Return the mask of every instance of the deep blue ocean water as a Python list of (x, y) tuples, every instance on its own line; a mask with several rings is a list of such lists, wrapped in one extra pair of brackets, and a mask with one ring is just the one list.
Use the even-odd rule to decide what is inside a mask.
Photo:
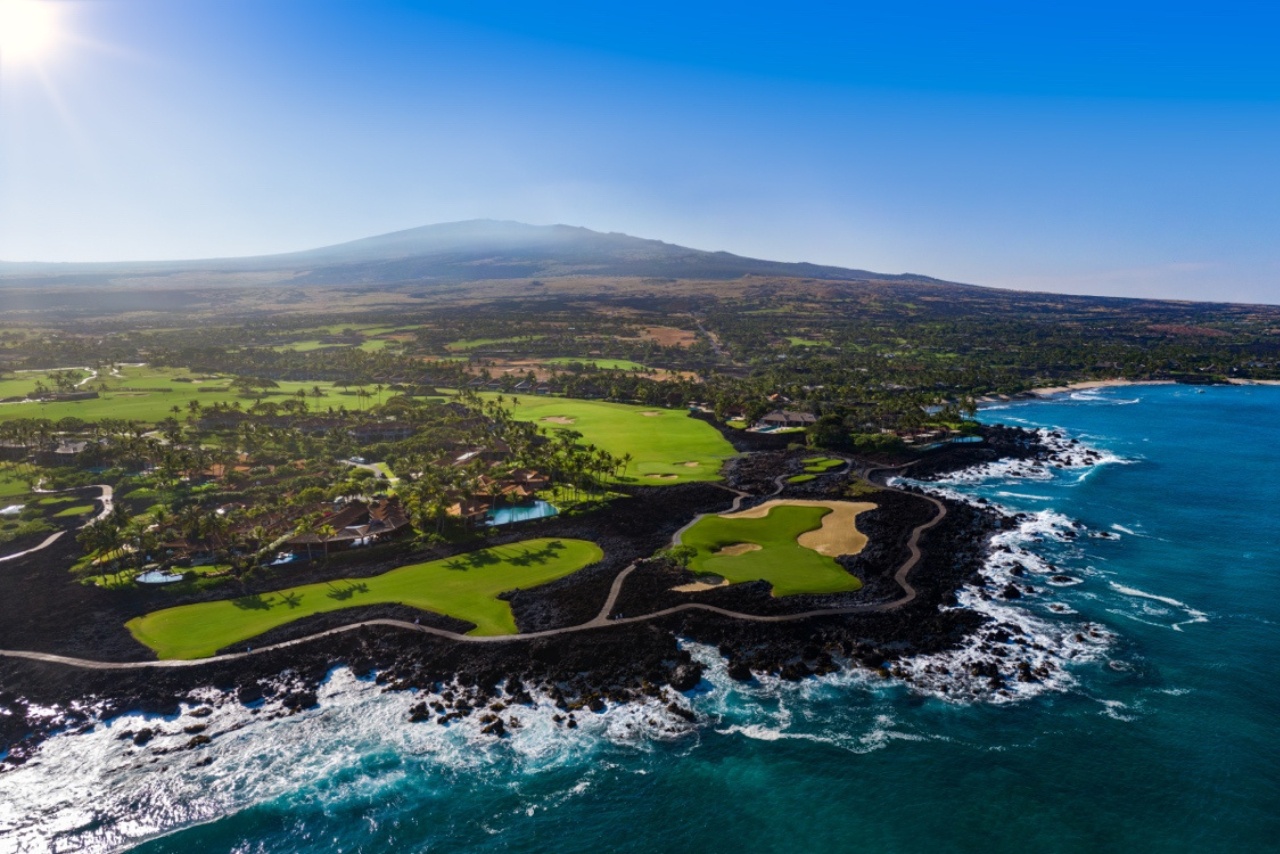
[[(710, 721), (692, 731), (679, 729), (656, 709), (632, 706), (589, 717), (576, 733), (552, 725), (547, 712), (530, 712), (514, 736), (496, 745), (469, 728), (405, 723), (412, 697), (386, 693), (339, 670), (324, 690), (319, 710), (268, 722), (231, 705), (214, 714), (215, 728), (244, 723), (197, 754), (178, 752), (155, 762), (113, 738), (137, 719), (115, 721), (90, 735), (55, 738), (36, 763), (0, 777), (0, 849), (115, 850), (139, 842), (143, 852), (480, 851), (1206, 851), (1274, 850), (1280, 842), (1280, 549), (1280, 387), (1191, 388), (1152, 386), (1123, 388), (985, 411), (984, 420), (1055, 428), (1111, 455), (1105, 464), (1024, 477), (959, 478), (943, 487), (1035, 515), (1009, 541), (1031, 571), (1022, 579), (1037, 592), (991, 612), (1020, 625), (1065, 671), (1046, 686), (963, 699), (854, 673), (794, 684), (737, 685), (726, 679), (713, 650), (693, 649), (711, 670), (691, 701)], [(1062, 537), (1068, 519), (1081, 521), (1094, 536)], [(193, 766), (200, 754), (215, 759), (207, 768)]]

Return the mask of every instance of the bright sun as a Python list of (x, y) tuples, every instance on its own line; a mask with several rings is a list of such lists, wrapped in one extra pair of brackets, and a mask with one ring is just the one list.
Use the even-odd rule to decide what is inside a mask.
[(58, 36), (58, 15), (53, 4), (44, 0), (0, 0), (0, 63), (19, 62), (36, 60), (50, 48)]

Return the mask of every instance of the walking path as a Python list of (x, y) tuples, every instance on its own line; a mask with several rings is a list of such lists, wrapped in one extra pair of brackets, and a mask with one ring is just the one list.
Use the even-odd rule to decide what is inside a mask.
[[(596, 617), (580, 625), (504, 636), (470, 636), (396, 619), (374, 619), (356, 622), (295, 639), (240, 652), (223, 654), (195, 660), (164, 660), (133, 662), (106, 662), (32, 651), (0, 650), (0, 657), (23, 659), (88, 669), (109, 671), (154, 668), (180, 668), (235, 661), (296, 646), (365, 627), (384, 626), (431, 635), (458, 642), (486, 644), (519, 642), (647, 621), (687, 611), (703, 611), (745, 621), (763, 623), (784, 623), (819, 617), (873, 613), (898, 609), (913, 601), (918, 593), (907, 578), (923, 557), (919, 542), (923, 534), (940, 523), (947, 515), (946, 507), (936, 499), (885, 485), (881, 488), (912, 495), (935, 505), (937, 515), (913, 529), (908, 545), (909, 556), (894, 574), (894, 580), (903, 591), (899, 598), (886, 602), (820, 609), (781, 615), (754, 615), (696, 602), (686, 603), (646, 614), (609, 619), (627, 578), (638, 566), (633, 562), (614, 579), (607, 597)], [(736, 495), (732, 507), (735, 512), (750, 494), (722, 486)], [(783, 491), (785, 478), (785, 474), (775, 479), (776, 490), (763, 497), (768, 498)], [(874, 472), (903, 466), (867, 469), (859, 474), (867, 478)], [(676, 544), (686, 526), (672, 538)]]

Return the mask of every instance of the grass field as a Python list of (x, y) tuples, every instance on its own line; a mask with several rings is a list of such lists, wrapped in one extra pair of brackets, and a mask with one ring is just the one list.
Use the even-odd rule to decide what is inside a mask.
[(804, 472), (812, 474), (819, 474), (843, 466), (845, 461), (837, 458), (821, 457), (811, 457), (802, 460), (804, 467)]
[(488, 338), (466, 339), (453, 342), (446, 345), (447, 350), (457, 352), (495, 345), (537, 340), (547, 336), (536, 333), (535, 335), (500, 338)]
[(291, 350), (302, 352), (313, 351), (323, 349), (343, 349), (353, 347), (367, 352), (383, 350), (391, 343), (388, 339), (377, 338), (371, 338), (354, 345), (329, 343), (318, 340), (309, 340), (274, 346), (270, 349), (278, 351)]
[(508, 602), (496, 598), (501, 592), (535, 587), (573, 573), (601, 559), (603, 552), (596, 544), (580, 540), (534, 539), (425, 563), (401, 567), (378, 576), (305, 585), (268, 594), (180, 606), (150, 613), (125, 624), (134, 637), (155, 651), (160, 658), (200, 658), (306, 616), (359, 606), (394, 603), (455, 617), (475, 624), (474, 635), (502, 635), (518, 633)]
[[(681, 543), (698, 549), (688, 566), (693, 572), (718, 575), (733, 583), (763, 580), (771, 583), (775, 597), (809, 593), (814, 594), (855, 591), (861, 587), (861, 582), (842, 568), (834, 559), (799, 544), (796, 539), (804, 533), (818, 529), (831, 510), (821, 507), (777, 506), (761, 518), (728, 518), (721, 516), (705, 516), (682, 534)], [(759, 548), (735, 554), (715, 554), (722, 548), (749, 543)]]
[(22, 498), (27, 495), (29, 491), (27, 482), (25, 478), (27, 470), (12, 463), (0, 463), (0, 499), (8, 503), (10, 499)]
[(569, 357), (558, 357), (544, 360), (544, 364), (561, 366), (573, 364), (594, 365), (598, 368), (608, 370), (637, 371), (647, 371), (646, 366), (631, 360), (611, 358)]
[[(155, 423), (173, 414), (170, 409), (176, 405), (181, 409), (180, 418), (186, 418), (188, 402), (196, 399), (202, 406), (238, 400), (247, 407), (254, 401), (227, 387), (230, 378), (199, 383), (181, 381), (192, 377), (186, 370), (126, 366), (119, 369), (121, 376), (112, 376), (104, 372), (99, 378), (85, 385), (83, 389), (98, 391), (101, 383), (108, 388), (98, 399), (44, 403), (25, 403), (0, 406), (0, 421), (24, 418), (47, 418), (55, 421), (68, 416), (90, 421), (108, 418)], [(308, 392), (317, 385), (327, 395), (318, 399), (307, 397), (307, 405), (320, 408), (345, 406), (352, 411), (363, 407), (354, 393), (341, 395), (331, 383), (279, 382), (279, 388), (270, 390), (263, 396), (268, 400), (281, 401), (300, 390)], [(23, 375), (35, 378), (42, 375)]]
[[(35, 390), (37, 382), (41, 382), (47, 387), (51, 389), (55, 388), (53, 381), (49, 377), (49, 371), (30, 372), (24, 371), (0, 380), (0, 398), (17, 397), (24, 396)], [(75, 370), (73, 372), (77, 382), (89, 376), (91, 372), (83, 370)]]
[[(516, 418), (537, 423), (553, 433), (558, 427), (583, 433), (583, 441), (594, 444), (616, 456), (630, 453), (634, 459), (626, 474), (639, 484), (656, 485), (719, 480), (719, 469), (723, 461), (735, 454), (734, 449), (714, 427), (707, 423), (690, 417), (684, 410), (663, 410), (634, 405), (544, 397), (522, 396), (513, 410)], [(564, 419), (572, 423), (551, 422), (548, 418)]]
[(791, 346), (806, 347), (814, 347), (825, 346), (825, 342), (817, 340), (796, 336), (789, 336), (787, 340)]

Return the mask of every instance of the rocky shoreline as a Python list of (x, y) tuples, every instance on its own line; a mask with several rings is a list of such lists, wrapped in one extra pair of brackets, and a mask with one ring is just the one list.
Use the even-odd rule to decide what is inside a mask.
[[(992, 536), (1016, 523), (985, 507), (945, 499), (947, 516), (921, 539), (922, 559), (910, 575), (918, 597), (901, 608), (862, 614), (822, 616), (786, 623), (753, 623), (698, 610), (545, 638), (470, 645), (388, 626), (369, 626), (245, 659), (182, 668), (99, 671), (0, 657), (0, 770), (28, 760), (50, 734), (83, 729), (130, 710), (167, 718), (211, 703), (210, 694), (275, 715), (294, 714), (316, 705), (316, 688), (338, 666), (375, 679), (388, 690), (417, 690), (432, 698), (414, 706), (413, 719), (443, 724), (476, 715), (489, 734), (503, 735), (534, 692), (548, 695), (563, 712), (563, 726), (575, 726), (575, 716), (618, 703), (657, 699), (679, 720), (693, 716), (680, 695), (700, 682), (702, 669), (679, 645), (682, 638), (716, 647), (728, 661), (730, 676), (745, 681), (762, 672), (793, 680), (857, 665), (886, 676), (911, 674), (899, 662), (955, 649), (991, 620), (975, 610), (958, 607), (957, 593), (966, 585), (980, 584)], [(865, 585), (854, 594), (773, 598), (764, 583), (736, 585), (689, 596), (669, 589), (691, 579), (688, 572), (650, 557), (698, 513), (724, 511), (735, 497), (730, 489), (704, 484), (636, 489), (628, 499), (592, 513), (526, 525), (492, 542), (536, 536), (589, 537), (605, 548), (605, 560), (565, 579), (511, 596), (511, 607), (522, 632), (577, 625), (593, 619), (619, 571), (636, 562), (611, 616), (641, 615), (692, 600), (752, 614), (778, 614), (889, 600), (900, 592), (891, 575), (906, 557), (908, 533), (933, 515), (933, 505), (904, 491), (880, 490), (865, 498), (880, 505), (858, 520), (871, 543), (862, 554), (841, 560)], [(59, 603), (76, 626), (35, 626), (29, 601), (25, 616), (17, 603), (35, 587), (52, 586), (48, 569), (22, 564), (0, 582), (0, 647), (27, 648), (122, 662), (150, 657), (122, 628), (122, 616), (149, 604), (126, 597), (109, 607), (80, 585), (58, 584), (72, 599)], [(935, 476), (1006, 458), (1033, 460), (1048, 453), (1042, 437), (1029, 431), (991, 427), (987, 447), (953, 446), (914, 465), (913, 475)], [(375, 617), (406, 619), (456, 632), (469, 628), (460, 621), (398, 606), (379, 606), (312, 617), (253, 640), (258, 647)], [(772, 490), (777, 477), (799, 471), (802, 453), (773, 450), (742, 457), (727, 469), (728, 485), (760, 497)], [(848, 476), (838, 472), (786, 489), (782, 497), (841, 497), (848, 487)], [(191, 733), (186, 747), (197, 750), (220, 734), (203, 730)], [(381, 563), (341, 568), (344, 575), (373, 574), (389, 568)], [(425, 558), (407, 553), (385, 558), (392, 565)], [(51, 610), (58, 605), (47, 590), (39, 604)]]

